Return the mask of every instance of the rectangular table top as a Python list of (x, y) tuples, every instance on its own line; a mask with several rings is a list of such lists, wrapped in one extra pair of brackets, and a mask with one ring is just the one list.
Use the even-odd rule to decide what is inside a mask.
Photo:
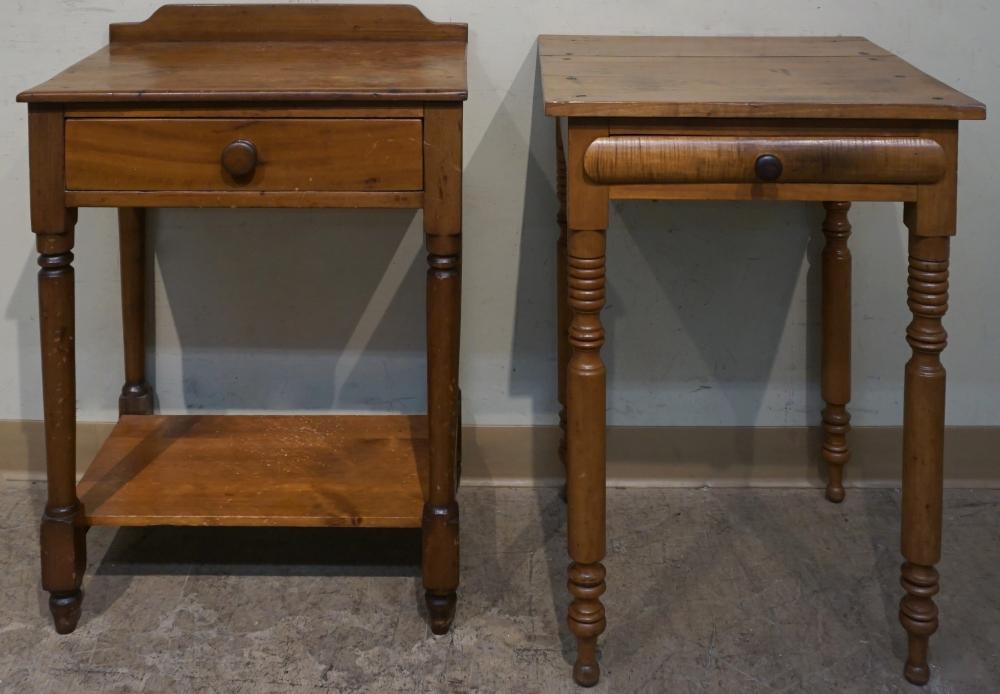
[(984, 119), (986, 106), (922, 72), (900, 58), (861, 37), (741, 37), (543, 36), (538, 39), (546, 114), (552, 116), (605, 117), (715, 117), (925, 119)]
[(466, 25), (432, 23), (414, 7), (390, 5), (166, 5), (144, 22), (110, 25), (110, 44), (46, 82), (17, 96), (19, 101), (67, 103), (185, 101), (457, 101), (466, 99)]
[(19, 101), (69, 103), (163, 101), (360, 101), (391, 101), (464, 100), (467, 96), (464, 43), (416, 41), (336, 41), (332, 42), (173, 42), (108, 45), (50, 80), (19, 95)]

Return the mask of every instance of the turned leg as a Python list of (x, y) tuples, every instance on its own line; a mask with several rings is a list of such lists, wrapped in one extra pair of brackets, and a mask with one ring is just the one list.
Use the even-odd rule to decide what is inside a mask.
[(125, 380), (119, 400), (119, 414), (153, 414), (153, 394), (145, 375), (145, 269), (146, 265), (145, 212), (143, 208), (118, 208), (119, 226), (121, 289), (125, 368)]
[(65, 207), (64, 152), (64, 114), (60, 106), (30, 104), (28, 118), (31, 209), (31, 225), (39, 255), (38, 291), (47, 486), (47, 498), (40, 529), (42, 587), (50, 594), (49, 604), (57, 633), (73, 632), (79, 619), (82, 599), (81, 585), (86, 563), (85, 529), (82, 523), (83, 510), (76, 494), (75, 450), (76, 446), (75, 337), (73, 252), (76, 209)]
[[(557, 215), (559, 234), (556, 246), (556, 294), (557, 316), (557, 372), (560, 438), (558, 448), (558, 454), (565, 470), (566, 460), (566, 372), (569, 355), (568, 333), (569, 327), (569, 311), (567, 293), (567, 220), (566, 197), (566, 165), (560, 118), (556, 118), (557, 182), (557, 192), (559, 208)], [(565, 497), (565, 486), (563, 492)]]
[(61, 235), (39, 235), (38, 281), (47, 477), (47, 500), (41, 523), (42, 587), (51, 594), (49, 603), (56, 630), (60, 634), (70, 633), (75, 629), (80, 616), (82, 593), (80, 588), (86, 563), (85, 529), (80, 523), (82, 508), (76, 496), (75, 446), (76, 440), (75, 346), (73, 246), (73, 232), (71, 228)]
[(431, 629), (434, 634), (446, 634), (454, 618), (459, 580), (459, 510), (456, 495), (460, 440), (460, 395), (458, 385), (459, 349), (460, 345), (462, 113), (460, 104), (428, 105), (425, 111), (424, 134), (425, 188), (424, 228), (428, 254), (427, 293), (427, 339), (429, 466), (428, 491), (423, 513), (423, 582)]
[(849, 202), (825, 202), (826, 216), (823, 226), (826, 241), (822, 255), (822, 396), (826, 404), (822, 413), (823, 431), (822, 458), (826, 462), (828, 478), (825, 496), (828, 500), (839, 503), (844, 499), (843, 466), (851, 459), (847, 440), (850, 418), (846, 406), (850, 399), (851, 384), (851, 257), (848, 242), (851, 232), (851, 226), (848, 220)]
[(567, 491), (569, 552), (572, 559), (568, 572), (568, 589), (572, 596), (568, 619), (570, 629), (577, 639), (577, 657), (573, 672), (575, 681), (582, 686), (592, 686), (599, 680), (600, 670), (597, 658), (597, 639), (605, 628), (605, 612), (599, 597), (605, 592), (605, 570), (601, 562), (605, 553), (605, 370), (600, 354), (604, 333), (599, 314), (605, 303), (605, 233), (602, 229), (585, 231), (570, 229), (568, 241), (568, 299), (572, 314), (568, 335), (570, 351), (566, 379), (567, 431)]
[(900, 604), (900, 620), (908, 635), (908, 655), (904, 673), (906, 679), (915, 684), (924, 684), (929, 680), (928, 639), (938, 629), (938, 611), (932, 597), (939, 591), (936, 564), (940, 560), (941, 547), (945, 389), (945, 371), (939, 359), (948, 339), (941, 321), (947, 310), (949, 237), (921, 237), (911, 233), (909, 241), (908, 305), (913, 317), (907, 329), (907, 341), (913, 351), (905, 371), (902, 524), (902, 553), (905, 559), (901, 569), (901, 582), (905, 592)]
[(443, 634), (448, 631), (454, 615), (459, 574), (458, 555), (459, 511), (455, 497), (458, 430), (458, 397), (457, 380), (459, 337), (460, 255), (436, 255), (432, 253), (428, 257), (429, 267), (427, 285), (428, 325), (428, 388), (430, 479), (430, 493), (424, 509), (423, 528), (423, 570), (426, 600), (431, 619), (431, 628), (434, 634)]

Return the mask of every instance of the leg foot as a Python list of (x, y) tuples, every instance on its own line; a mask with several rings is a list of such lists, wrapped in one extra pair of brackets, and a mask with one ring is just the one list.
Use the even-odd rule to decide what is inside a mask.
[(119, 413), (122, 415), (149, 415), (153, 413), (153, 395), (152, 390), (148, 383), (143, 381), (138, 383), (127, 383), (123, 386), (119, 401)]
[(436, 635), (444, 635), (449, 631), (454, 618), (457, 601), (457, 595), (455, 591), (440, 593), (428, 590), (425, 594), (425, 600), (430, 616), (430, 625), (432, 633)]
[(850, 454), (846, 439), (850, 426), (850, 416), (844, 406), (831, 404), (824, 408), (822, 414), (823, 422), (824, 440), (822, 448), (822, 457), (827, 464), (828, 480), (826, 490), (826, 497), (830, 502), (841, 503), (845, 497), (845, 490), (843, 484), (843, 466), (849, 460)]
[(568, 587), (573, 599), (569, 609), (568, 618), (569, 627), (577, 640), (577, 657), (573, 670), (573, 678), (578, 685), (587, 687), (595, 685), (600, 679), (600, 669), (597, 656), (597, 641), (600, 634), (604, 631), (606, 624), (604, 608), (599, 598), (605, 591), (605, 569), (601, 563), (583, 564), (572, 562), (568, 572)]
[(899, 618), (908, 635), (908, 653), (903, 675), (913, 684), (922, 685), (928, 682), (930, 674), (928, 663), (928, 647), (929, 637), (938, 629), (938, 610), (932, 598), (938, 591), (938, 573), (934, 567), (917, 565), (906, 561), (901, 567), (901, 584), (906, 592), (900, 603)]
[(73, 632), (77, 626), (81, 614), (82, 596), (82, 590), (78, 590), (68, 593), (51, 593), (49, 600), (49, 605), (57, 634), (68, 634)]
[[(921, 686), (928, 683), (930, 676), (929, 668), (925, 662), (923, 665), (915, 665), (908, 660), (904, 669), (904, 676), (906, 680), (915, 685)], [(911, 652), (915, 649), (912, 637), (911, 638), (909, 648)], [(923, 639), (921, 643), (926, 654), (927, 640)]]

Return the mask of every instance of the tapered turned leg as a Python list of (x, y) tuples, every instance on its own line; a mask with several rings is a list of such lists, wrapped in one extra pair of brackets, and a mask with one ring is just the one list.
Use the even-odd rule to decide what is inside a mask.
[(50, 593), (50, 607), (57, 633), (64, 634), (74, 631), (80, 616), (82, 593), (80, 588), (86, 563), (85, 530), (79, 522), (83, 510), (76, 496), (75, 459), (76, 434), (75, 429), (75, 364), (74, 275), (72, 264), (73, 233), (71, 228), (61, 235), (38, 235), (40, 272), (38, 278), (47, 476), (47, 500), (41, 523), (40, 541), (43, 588)]
[[(566, 372), (569, 355), (568, 333), (569, 327), (569, 311), (567, 295), (567, 219), (566, 196), (566, 165), (560, 118), (556, 118), (557, 182), (557, 192), (559, 208), (557, 215), (559, 234), (556, 247), (556, 294), (557, 316), (557, 373), (560, 435), (558, 453), (560, 459), (565, 469), (566, 461), (566, 433), (567, 429), (566, 416)], [(563, 493), (565, 497), (565, 487)]]
[(423, 528), (423, 575), (432, 632), (441, 635), (448, 631), (454, 615), (459, 574), (458, 550), (459, 534), (459, 511), (455, 496), (459, 406), (457, 382), (458, 370), (460, 292), (460, 255), (428, 255), (429, 268), (427, 281), (428, 339), (428, 388), (430, 479), (429, 498), (424, 507)]
[(940, 558), (941, 546), (945, 385), (945, 371), (939, 359), (948, 339), (941, 321), (947, 310), (949, 237), (919, 237), (911, 233), (909, 241), (908, 305), (913, 317), (907, 329), (907, 340), (913, 352), (905, 371), (903, 473), (902, 520), (902, 553), (905, 559), (901, 571), (901, 582), (905, 592), (900, 604), (900, 620), (908, 635), (908, 655), (904, 671), (905, 678), (915, 684), (924, 684), (929, 680), (928, 639), (938, 629), (938, 611), (932, 597), (939, 591), (936, 565)]
[(119, 414), (153, 414), (153, 392), (146, 379), (145, 368), (145, 268), (146, 261), (145, 226), (145, 211), (140, 208), (119, 208), (118, 212), (119, 224), (121, 289), (125, 367), (125, 380), (119, 400)]
[(577, 640), (577, 657), (573, 672), (575, 681), (583, 687), (597, 684), (600, 674), (597, 656), (597, 639), (605, 628), (605, 611), (600, 599), (605, 589), (605, 570), (601, 562), (605, 553), (605, 370), (600, 354), (604, 333), (599, 314), (605, 303), (605, 232), (601, 230), (582, 231), (570, 229), (568, 241), (568, 298), (572, 316), (568, 332), (570, 349), (566, 380), (568, 545), (572, 560), (568, 572), (568, 588), (572, 598), (568, 616), (569, 627)]
[(822, 412), (823, 430), (822, 456), (827, 465), (828, 480), (826, 490), (826, 499), (839, 503), (844, 499), (843, 468), (851, 457), (847, 441), (850, 418), (846, 406), (851, 397), (851, 256), (848, 243), (852, 228), (848, 220), (849, 202), (825, 202), (826, 216), (823, 226), (826, 241), (822, 256), (822, 396), (827, 405)]

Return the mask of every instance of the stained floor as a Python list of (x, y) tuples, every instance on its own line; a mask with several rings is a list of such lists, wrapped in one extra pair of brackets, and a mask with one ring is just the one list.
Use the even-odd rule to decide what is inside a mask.
[[(50, 627), (45, 596), (38, 587), (37, 523), (44, 499), (43, 485), (8, 483), (0, 488), (0, 690), (6, 692), (545, 692), (570, 691), (571, 641), (564, 623), (565, 522), (563, 505), (554, 489), (462, 489), (462, 585), (455, 628), (449, 636), (432, 638), (423, 620), (418, 571), (419, 535), (409, 531), (93, 528), (88, 537), (90, 558), (81, 623), (75, 634), (59, 637)], [(629, 490), (609, 491), (608, 630), (602, 640), (603, 679), (596, 692), (919, 692), (900, 678), (904, 639), (897, 618), (899, 493), (891, 490), (851, 490), (844, 505), (830, 505), (814, 490)], [(933, 676), (925, 692), (1000, 692), (1000, 491), (947, 491), (940, 630), (932, 642)]]

